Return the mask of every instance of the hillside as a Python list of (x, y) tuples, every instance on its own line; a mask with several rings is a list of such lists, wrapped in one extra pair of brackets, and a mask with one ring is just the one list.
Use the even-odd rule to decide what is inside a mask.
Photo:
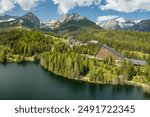
[[(33, 61), (37, 62), (40, 61), (40, 64), (46, 69), (58, 75), (64, 76), (71, 79), (81, 80), (96, 83), (103, 83), (118, 84), (124, 82), (124, 80), (129, 81), (140, 83), (146, 83), (146, 84), (150, 83), (150, 71), (149, 67), (150, 61), (150, 46), (148, 46), (150, 42), (150, 33), (145, 32), (141, 32), (117, 31), (113, 31), (97, 30), (88, 35), (100, 43), (87, 43), (89, 37), (85, 37), (85, 33), (80, 31), (79, 40), (80, 40), (77, 45), (72, 45), (68, 46), (64, 40), (59, 37), (59, 38), (40, 32), (36, 30), (27, 30), (21, 29), (19, 30), (13, 30), (5, 32), (0, 32), (0, 62), (4, 63), (11, 62), (20, 62), (18, 63), (29, 61)], [(132, 63), (124, 62), (119, 65), (121, 66), (116, 66), (114, 62), (111, 58), (101, 61), (95, 58), (95, 56), (98, 51), (104, 43), (108, 45), (113, 48), (120, 53), (121, 53), (127, 57), (147, 61), (147, 66), (137, 66), (137, 70)], [(82, 43), (83, 40), (87, 42)]]
[(107, 30), (123, 30), (136, 31), (149, 32), (150, 30), (150, 20), (130, 20), (124, 17), (118, 17), (110, 20), (102, 21), (97, 22), (98, 25)]
[(100, 27), (90, 20), (85, 17), (83, 17), (77, 14), (71, 14), (66, 16), (65, 16), (59, 20), (59, 26), (57, 26), (54, 30), (54, 32), (63, 33), (65, 33), (79, 30), (80, 29), (86, 28), (101, 29), (101, 27)]
[(132, 30), (137, 31), (141, 31), (150, 32), (150, 20), (142, 20), (142, 21), (132, 27)]
[(40, 28), (40, 21), (37, 16), (36, 17), (33, 13), (29, 12), (24, 15), (20, 17), (18, 17), (14, 20), (6, 22), (1, 22), (0, 25), (1, 28), (7, 28), (5, 27), (9, 28), (7, 27), (20, 26), (21, 25), (22, 26), (30, 28)]
[(126, 19), (128, 18), (122, 17), (117, 17), (117, 18), (110, 20), (106, 21), (108, 20), (99, 22), (97, 24), (103, 28), (107, 30), (130, 30), (132, 27), (133, 26), (138, 23), (136, 22), (138, 21), (130, 20)]
[(16, 16), (4, 15), (5, 16), (0, 16), (0, 22), (5, 22), (12, 21), (18, 18), (18, 16)]

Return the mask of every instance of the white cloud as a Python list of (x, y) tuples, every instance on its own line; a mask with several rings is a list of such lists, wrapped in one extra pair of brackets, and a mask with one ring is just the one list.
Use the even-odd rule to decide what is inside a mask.
[(15, 7), (14, 2), (14, 0), (0, 0), (0, 14), (4, 13), (14, 8)]
[(101, 3), (102, 0), (51, 0), (55, 3), (54, 4), (58, 5), (58, 13), (62, 14), (66, 14), (70, 9), (72, 9), (77, 6), (81, 7), (84, 6), (90, 6), (94, 4), (97, 6), (99, 6), (100, 9), (105, 10), (109, 10), (109, 9), (121, 12), (127, 12), (125, 13), (133, 12), (139, 10), (145, 10), (150, 11), (150, 0), (105, 0), (107, 4), (103, 5)]
[[(109, 10), (109, 9), (121, 12), (127, 12), (125, 13), (133, 12), (139, 10), (143, 10), (150, 11), (150, 0), (105, 0), (107, 4), (103, 5), (101, 3), (102, 0), (50, 0), (53, 1), (55, 5), (58, 5), (58, 13), (62, 14), (66, 14), (70, 10), (77, 6), (81, 7), (84, 6), (89, 6), (94, 5), (99, 6), (100, 9), (105, 10)], [(28, 10), (32, 9), (32, 8), (37, 6), (39, 2), (44, 1), (45, 0), (0, 0), (0, 14), (6, 13), (7, 12), (13, 9), (17, 4), (24, 10)]]
[(66, 14), (68, 11), (76, 6), (76, 2), (75, 1), (77, 0), (51, 0), (55, 3), (53, 4), (57, 4), (58, 6), (58, 12), (61, 14)]
[(45, 1), (43, 0), (0, 0), (0, 14), (2, 14), (11, 10), (15, 7), (16, 3), (17, 4), (24, 10), (29, 10), (34, 7), (38, 5), (37, 4), (41, 1)]
[(99, 16), (97, 19), (97, 24), (99, 24), (101, 22), (107, 21), (118, 18), (118, 16), (114, 15), (109, 15), (105, 16)]
[(39, 2), (44, 0), (15, 0), (16, 2), (17, 3), (18, 3), (23, 10), (29, 10), (34, 7), (36, 7)]
[(130, 13), (128, 12), (133, 12), (139, 10), (143, 10), (150, 11), (150, 0), (106, 0), (106, 4), (104, 5), (100, 5), (100, 9), (105, 10), (109, 10), (109, 9), (121, 12)]
[(55, 3), (54, 4), (58, 5), (58, 13), (61, 14), (65, 14), (71, 9), (72, 9), (77, 6), (81, 7), (82, 6), (90, 6), (94, 4), (97, 5), (101, 3), (101, 0), (51, 0)]

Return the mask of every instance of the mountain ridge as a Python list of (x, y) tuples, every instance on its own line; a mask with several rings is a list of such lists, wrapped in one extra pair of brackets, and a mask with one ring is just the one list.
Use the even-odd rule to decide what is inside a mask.
[(20, 17), (18, 16), (12, 16), (8, 15), (0, 16), (0, 26), (3, 27), (16, 26), (20, 25), (31, 28), (37, 28), (42, 30), (53, 31), (57, 33), (64, 32), (74, 31), (82, 28), (87, 27), (98, 29), (114, 30), (120, 30), (139, 31), (150, 31), (150, 19), (138, 21), (136, 20), (130, 20), (124, 17), (118, 17), (114, 19), (97, 23), (96, 23), (92, 21), (86, 17), (80, 15), (76, 13), (69, 14), (63, 15), (60, 19), (56, 20), (51, 20), (47, 22), (42, 22), (36, 15), (31, 12), (29, 12), (24, 15)]
[(20, 26), (21, 25), (26, 27), (33, 28), (39, 28), (40, 26), (40, 21), (37, 16), (36, 16), (31, 12), (29, 12), (24, 15), (20, 17), (17, 17), (16, 19), (9, 21), (5, 22), (1, 22), (0, 25), (1, 27), (5, 27)]
[[(5, 15), (1, 16), (0, 17), (0, 22), (5, 22), (9, 21), (14, 20), (18, 18), (18, 16)], [(12, 20), (10, 20), (10, 19), (11, 19)]]
[(134, 25), (138, 23), (138, 21), (134, 20), (130, 20), (124, 17), (118, 17), (110, 20), (97, 23), (99, 25), (103, 28), (107, 30), (130, 30)]
[(143, 20), (138, 23), (132, 27), (132, 30), (135, 31), (150, 31), (150, 19), (146, 20)]
[(42, 25), (41, 26), (42, 29), (46, 31), (50, 31), (64, 36), (76, 33), (79, 33), (79, 31), (89, 29), (91, 32), (91, 30), (94, 31), (92, 30), (102, 29), (101, 27), (97, 25), (97, 24), (86, 17), (80, 15), (76, 13), (71, 13), (73, 14), (67, 14), (62, 16), (60, 19), (56, 20), (51, 20), (47, 22), (41, 22)]
[(39, 28), (40, 26), (40, 22), (39, 18), (32, 13), (33, 12), (30, 12), (26, 13), (26, 14), (22, 16), (17, 19), (16, 19), (15, 23), (16, 22), (24, 26), (36, 28)]

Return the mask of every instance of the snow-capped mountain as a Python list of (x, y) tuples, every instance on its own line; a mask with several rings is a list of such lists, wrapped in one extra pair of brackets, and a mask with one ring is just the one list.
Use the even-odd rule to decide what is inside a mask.
[(55, 24), (58, 22), (54, 20), (50, 20), (48, 21), (42, 21), (41, 20), (40, 25), (41, 23), (40, 28), (47, 28), (54, 29), (55, 28)]
[(56, 21), (58, 22), (56, 22), (52, 25), (56, 27), (53, 27), (53, 29), (58, 28), (62, 25), (66, 24), (65, 23), (73, 21), (73, 22), (71, 23), (76, 22), (87, 20), (87, 18), (83, 16), (80, 16), (80, 15), (76, 13), (71, 13), (73, 14), (68, 14), (63, 16), (58, 20)]
[(21, 24), (23, 26), (33, 28), (40, 28), (44, 30), (49, 30), (57, 32), (67, 32), (76, 31), (80, 29), (100, 29), (117, 30), (122, 30), (139, 31), (150, 31), (150, 19), (142, 20), (128, 20), (128, 19), (123, 17), (119, 17), (109, 20), (99, 20), (99, 22), (97, 24), (89, 19), (76, 13), (68, 14), (63, 16), (59, 19), (58, 20), (40, 21), (37, 16), (30, 12), (29, 12), (24, 15), (20, 17), (18, 16), (10, 16), (8, 15), (0, 16), (0, 26), (2, 27), (17, 26)]
[(64, 30), (64, 29), (68, 30), (68, 29), (72, 28), (72, 29), (80, 27), (84, 25), (88, 25), (86, 26), (92, 25), (96, 25), (96, 24), (85, 17), (84, 16), (80, 16), (80, 15), (76, 13), (71, 13), (73, 14), (67, 14), (62, 16), (60, 19), (56, 20), (51, 20), (46, 22), (42, 22), (41, 20), (41, 26), (39, 27), (44, 28), (46, 28), (44, 29), (48, 28), (56, 30), (60, 30), (60, 29)]
[(57, 21), (54, 25), (55, 27), (53, 28), (55, 32), (66, 32), (77, 31), (78, 29), (85, 28), (99, 29), (103, 29), (94, 22), (83, 16), (80, 16), (80, 15), (76, 13), (72, 13), (72, 14), (65, 15), (63, 16), (58, 20)]
[(127, 19), (123, 17), (121, 18), (117, 18), (116, 20), (119, 25), (121, 28), (122, 29), (127, 29), (131, 27), (135, 24), (135, 22)]
[(76, 20), (76, 21), (84, 19), (86, 17), (80, 16), (77, 14), (74, 13), (70, 15), (63, 15), (60, 19), (56, 20), (42, 21), (41, 22), (41, 26), (39, 27), (44, 28), (48, 28), (53, 29), (58, 28), (61, 24), (65, 24), (64, 23), (72, 20)]
[(97, 23), (98, 25), (105, 29), (116, 30), (129, 30), (136, 24), (140, 22), (140, 20), (128, 20), (127, 18), (121, 17), (117, 17), (119, 18), (111, 19), (113, 20), (104, 21)]
[(76, 13), (73, 13), (69, 15), (65, 15), (61, 17), (63, 18), (60, 18), (59, 22), (62, 23), (67, 22), (73, 20), (77, 21), (82, 20), (88, 19), (86, 17), (82, 16), (80, 16), (80, 15)]

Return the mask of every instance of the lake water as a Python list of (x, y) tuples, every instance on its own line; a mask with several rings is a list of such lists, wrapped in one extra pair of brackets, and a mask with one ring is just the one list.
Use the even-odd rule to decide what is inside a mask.
[(132, 86), (121, 86), (103, 85), (86, 83), (84, 82), (71, 80), (63, 78), (64, 77), (57, 76), (45, 70), (38, 64), (31, 63), (21, 64), (12, 63), (10, 64), (0, 64), (0, 99), (4, 99), (6, 100), (10, 99), (15, 100), (19, 100), (46, 99), (63, 99), (61, 100), (68, 99), (101, 99), (105, 100), (120, 99), (150, 99), (150, 95), (145, 93), (144, 92), (141, 88), (136, 87)]

